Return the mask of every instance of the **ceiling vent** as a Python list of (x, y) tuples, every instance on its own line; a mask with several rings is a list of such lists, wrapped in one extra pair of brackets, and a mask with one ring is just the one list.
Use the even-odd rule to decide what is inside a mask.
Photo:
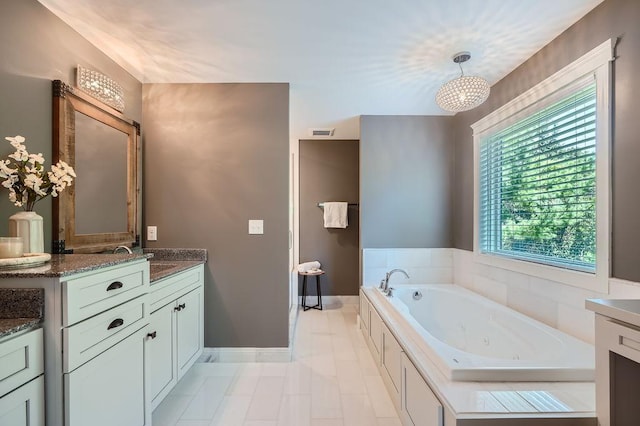
[(309, 135), (312, 136), (321, 136), (330, 137), (334, 135), (335, 128), (316, 128), (312, 129), (309, 129)]

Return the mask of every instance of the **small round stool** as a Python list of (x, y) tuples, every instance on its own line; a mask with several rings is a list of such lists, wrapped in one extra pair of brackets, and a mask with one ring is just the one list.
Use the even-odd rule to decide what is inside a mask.
[[(316, 271), (299, 272), (299, 275), (303, 276), (302, 299), (302, 303), (303, 311), (306, 311), (310, 309), (316, 309), (321, 310), (323, 309), (322, 304), (320, 278), (321, 275), (325, 274), (325, 272), (321, 270), (314, 270)], [(316, 276), (316, 284), (318, 303), (312, 306), (307, 306), (306, 302), (307, 294), (307, 276)]]

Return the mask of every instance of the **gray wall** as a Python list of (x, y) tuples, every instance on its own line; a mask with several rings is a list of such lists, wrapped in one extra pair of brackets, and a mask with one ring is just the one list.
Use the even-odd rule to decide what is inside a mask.
[(451, 247), (451, 188), (453, 165), (453, 149), (451, 131), (452, 117), (403, 116), (361, 116), (360, 160), (361, 164), (360, 187), (361, 203), (361, 248), (388, 248)]
[[(144, 224), (158, 226), (158, 242), (146, 242), (148, 247), (190, 247), (207, 248), (209, 255), (205, 279), (205, 346), (210, 347), (285, 347), (288, 343), (288, 233), (289, 107), (288, 84), (145, 84), (143, 90), (145, 135), (144, 140)], [(264, 219), (264, 235), (248, 235), (248, 219)]]
[[(126, 115), (140, 122), (142, 114), (141, 97), (143, 85), (35, 0), (2, 1), (0, 13), (0, 116), (0, 159), (14, 151), (4, 137), (18, 134), (25, 135), (28, 152), (43, 152), (46, 161), (45, 165), (51, 165), (52, 127), (52, 97), (51, 80), (59, 79), (71, 84), (75, 84), (74, 71), (78, 64), (101, 71), (120, 83), (125, 91)], [(8, 217), (18, 209), (9, 202), (6, 189), (0, 187), (0, 235), (8, 235)], [(45, 249), (49, 252), (51, 241), (51, 202), (48, 198), (36, 205), (36, 211), (44, 217)]]
[(455, 168), (453, 236), (455, 247), (472, 251), (473, 239), (473, 149), (470, 125), (573, 61), (609, 38), (622, 37), (617, 49), (617, 59), (614, 65), (614, 108), (612, 154), (612, 177), (613, 183), (612, 202), (612, 273), (615, 277), (640, 282), (640, 264), (637, 259), (637, 247), (640, 240), (640, 198), (638, 190), (640, 179), (640, 146), (638, 139), (640, 128), (636, 103), (640, 96), (640, 85), (637, 81), (640, 62), (640, 2), (635, 0), (606, 0), (600, 5), (506, 77), (493, 86), (489, 100), (478, 109), (455, 115)]
[[(344, 229), (324, 228), (323, 211), (317, 204), (324, 201), (347, 201), (353, 203), (359, 203), (359, 142), (355, 140), (301, 140), (299, 150), (300, 193), (299, 197), (300, 219), (299, 237), (300, 241), (300, 262), (319, 260), (326, 273), (321, 279), (322, 293), (329, 295), (357, 295), (359, 286), (359, 209), (355, 207), (348, 207), (348, 227)], [(315, 294), (315, 279), (311, 279), (312, 285), (310, 294)], [(298, 294), (302, 294), (301, 287)]]

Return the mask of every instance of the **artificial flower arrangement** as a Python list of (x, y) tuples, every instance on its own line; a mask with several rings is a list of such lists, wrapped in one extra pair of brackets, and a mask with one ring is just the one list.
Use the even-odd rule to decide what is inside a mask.
[(45, 171), (43, 165), (45, 161), (42, 153), (34, 154), (29, 154), (24, 144), (26, 138), (19, 136), (5, 138), (17, 150), (5, 160), (0, 160), (0, 178), (5, 180), (0, 184), (9, 190), (9, 199), (16, 207), (21, 207), (26, 211), (33, 211), (35, 203), (50, 195), (55, 197), (71, 184), (76, 175), (72, 167), (62, 160), (51, 166), (51, 171)]

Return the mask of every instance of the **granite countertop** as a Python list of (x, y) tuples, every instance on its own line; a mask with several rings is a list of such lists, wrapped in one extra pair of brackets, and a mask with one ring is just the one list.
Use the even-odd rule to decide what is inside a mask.
[(144, 249), (144, 253), (154, 255), (150, 260), (150, 280), (151, 284), (164, 278), (174, 274), (204, 263), (207, 261), (207, 253), (206, 249), (176, 249), (161, 248), (157, 249)]
[(142, 259), (149, 259), (154, 254), (146, 253), (139, 253), (129, 254), (125, 253), (123, 254), (66, 254), (52, 255), (50, 261), (43, 265), (31, 268), (9, 269), (4, 269), (0, 270), (0, 278), (27, 278), (50, 277), (62, 277), (81, 272), (89, 271), (105, 267), (117, 265)]
[(0, 339), (10, 335), (21, 331), (39, 327), (43, 319), (44, 297), (44, 289), (0, 289)]

